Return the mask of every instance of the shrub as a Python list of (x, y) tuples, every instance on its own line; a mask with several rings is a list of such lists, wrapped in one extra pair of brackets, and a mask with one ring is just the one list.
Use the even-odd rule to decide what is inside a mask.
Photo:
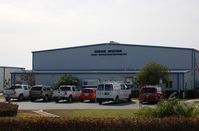
[(16, 116), (17, 114), (18, 109), (18, 105), (10, 103), (4, 103), (0, 102), (0, 116)]
[(65, 75), (61, 76), (56, 82), (55, 80), (54, 87), (52, 87), (56, 89), (61, 85), (74, 85), (78, 86), (80, 82), (79, 81), (78, 79), (70, 75)]
[(157, 107), (154, 109), (143, 109), (140, 113), (144, 115), (144, 116), (151, 117), (158, 117), (163, 118), (161, 117), (176, 116), (183, 116), (187, 117), (194, 116), (198, 114), (199, 114), (199, 112), (197, 108), (192, 104), (188, 104), (184, 102), (180, 101), (173, 96), (176, 94), (172, 94), (169, 98), (169, 99), (162, 101), (158, 102)]
[(193, 131), (197, 131), (199, 128), (199, 118), (197, 117), (168, 117), (166, 118), (133, 118), (120, 118), (114, 119), (110, 118), (102, 119), (92, 118), (76, 119), (72, 119), (50, 118), (27, 118), (23, 119), (13, 118), (0, 118), (0, 130), (16, 131), (44, 131), (42, 130), (51, 131), (63, 131), (67, 130), (78, 131), (94, 131), (92, 130), (99, 131), (144, 131), (148, 130), (149, 131), (171, 131), (175, 130), (184, 131), (190, 130)]

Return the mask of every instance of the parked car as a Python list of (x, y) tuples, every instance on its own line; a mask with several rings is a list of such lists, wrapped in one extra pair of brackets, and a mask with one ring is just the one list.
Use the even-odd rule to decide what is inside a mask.
[(79, 100), (79, 99), (81, 92), (76, 86), (72, 85), (61, 85), (58, 89), (58, 90), (53, 91), (53, 97), (55, 101), (55, 102), (59, 102), (61, 100), (68, 100), (69, 103), (70, 101), (70, 103), (74, 100)]
[(52, 90), (49, 86), (43, 85), (36, 85), (32, 87), (30, 91), (30, 95), (31, 101), (35, 101), (37, 99), (42, 99), (47, 102), (48, 101), (50, 100), (48, 99), (52, 99), (52, 95), (53, 91)]
[(120, 100), (125, 99), (129, 101), (131, 100), (131, 89), (127, 87), (124, 83), (112, 82), (109, 83), (99, 84), (97, 88), (96, 95), (96, 99), (99, 104), (102, 104), (102, 102), (107, 101), (115, 101), (113, 102), (118, 103)]
[(142, 103), (146, 102), (151, 102), (156, 103), (160, 100), (164, 98), (163, 91), (162, 93), (162, 88), (157, 86), (145, 86), (143, 87), (142, 87), (140, 92), (139, 95), (139, 99), (140, 103), (144, 104)]
[(83, 102), (85, 100), (90, 100), (92, 102), (96, 102), (96, 88), (82, 88), (82, 91), (80, 97), (80, 101)]
[(10, 101), (10, 99), (17, 99), (21, 101), (26, 98), (29, 98), (29, 93), (30, 87), (29, 85), (17, 84), (10, 87), (11, 88), (4, 89), (3, 94), (6, 100), (6, 101)]

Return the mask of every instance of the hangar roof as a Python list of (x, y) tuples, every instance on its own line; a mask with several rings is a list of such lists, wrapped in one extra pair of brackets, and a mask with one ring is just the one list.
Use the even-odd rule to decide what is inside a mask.
[(0, 66), (0, 68), (5, 68), (16, 69), (20, 69), (25, 70), (25, 68), (23, 67), (16, 67), (4, 66)]
[[(39, 74), (101, 74), (99, 73), (104, 74), (135, 74), (139, 72), (138, 70), (132, 71), (39, 71), (27, 70), (23, 72), (12, 72), (12, 74), (22, 74), (26, 73)], [(174, 74), (183, 73), (187, 73), (191, 71), (189, 70), (173, 70), (169, 71), (169, 73)]]
[(127, 46), (131, 46), (146, 47), (159, 48), (163, 48), (176, 49), (191, 50), (199, 51), (193, 48), (190, 48), (176, 47), (159, 46), (150, 45), (146, 45), (132, 44), (125, 44), (112, 41), (111, 41), (108, 43), (93, 44), (89, 45), (77, 46), (73, 47), (61, 48), (54, 49), (44, 50), (36, 51), (32, 51), (32, 53), (45, 52), (52, 51), (61, 50), (72, 49), (79, 48), (90, 47), (94, 46), (107, 45), (114, 45)]

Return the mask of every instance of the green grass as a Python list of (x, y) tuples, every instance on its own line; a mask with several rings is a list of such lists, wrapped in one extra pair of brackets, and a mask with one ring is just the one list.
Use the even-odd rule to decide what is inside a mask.
[(4, 99), (4, 96), (2, 95), (0, 95), (0, 99)]
[(74, 110), (45, 110), (46, 112), (54, 114), (64, 118), (72, 118), (70, 119), (77, 118), (89, 117), (92, 118), (120, 118), (118, 117), (127, 118), (136, 117), (136, 115), (138, 111), (139, 110), (125, 109), (103, 109), (105, 110), (99, 109), (87, 109), (81, 110), (76, 109)]
[(16, 117), (19, 118), (35, 117), (42, 117), (42, 116), (38, 114), (31, 111), (24, 110), (20, 110), (20, 112), (19, 110)]

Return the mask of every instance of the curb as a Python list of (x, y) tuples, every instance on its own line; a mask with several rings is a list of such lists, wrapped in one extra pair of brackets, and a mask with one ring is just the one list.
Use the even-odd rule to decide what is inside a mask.
[(197, 104), (194, 104), (196, 108), (199, 108), (198, 102), (199, 104), (199, 99), (193, 99), (185, 101), (185, 103), (193, 105), (192, 104), (195, 102), (197, 102)]
[(199, 102), (199, 99), (193, 99), (185, 101), (186, 102)]
[(46, 112), (45, 112), (41, 109), (42, 110), (32, 111), (39, 114), (45, 117), (61, 117), (57, 115), (56, 115)]

